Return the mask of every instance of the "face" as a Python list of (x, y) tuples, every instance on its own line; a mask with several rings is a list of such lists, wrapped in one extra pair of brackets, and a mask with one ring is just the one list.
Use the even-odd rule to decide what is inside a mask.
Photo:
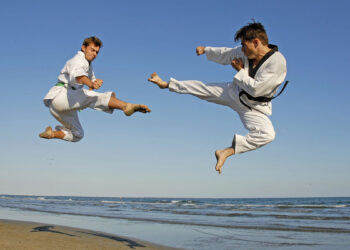
[(255, 39), (251, 41), (242, 41), (241, 43), (242, 47), (242, 51), (248, 58), (249, 59), (254, 59), (256, 58), (257, 50), (257, 40), (256, 42)]
[(84, 52), (86, 60), (89, 60), (87, 61), (92, 62), (97, 56), (99, 52), (100, 48), (100, 47), (95, 45), (94, 43), (90, 43), (88, 46), (84, 46), (83, 44), (82, 49), (83, 53)]

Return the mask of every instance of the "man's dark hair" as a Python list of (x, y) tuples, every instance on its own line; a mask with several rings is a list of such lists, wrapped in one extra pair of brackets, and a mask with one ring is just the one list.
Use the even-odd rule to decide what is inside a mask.
[(103, 44), (101, 40), (95, 36), (91, 36), (93, 37), (89, 37), (85, 39), (84, 40), (82, 45), (84, 46), (88, 46), (90, 43), (94, 43), (94, 45), (99, 47), (101, 48)]
[(263, 45), (268, 45), (268, 37), (265, 30), (264, 26), (260, 23), (252, 22), (254, 23), (248, 23), (248, 25), (244, 26), (236, 32), (235, 37), (235, 38), (236, 43), (238, 40), (245, 41), (252, 41), (252, 40), (257, 38), (258, 39), (262, 42)]

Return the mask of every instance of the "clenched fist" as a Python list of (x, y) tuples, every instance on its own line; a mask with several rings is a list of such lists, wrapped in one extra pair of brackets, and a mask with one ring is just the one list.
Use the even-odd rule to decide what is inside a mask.
[(93, 89), (99, 89), (103, 83), (103, 80), (101, 79), (96, 79), (93, 83)]
[(238, 71), (240, 71), (243, 67), (243, 60), (240, 58), (236, 58), (238, 59), (233, 59), (231, 63), (232, 67), (236, 69)]
[(198, 56), (204, 54), (205, 52), (205, 47), (203, 46), (199, 46), (196, 48), (196, 52)]

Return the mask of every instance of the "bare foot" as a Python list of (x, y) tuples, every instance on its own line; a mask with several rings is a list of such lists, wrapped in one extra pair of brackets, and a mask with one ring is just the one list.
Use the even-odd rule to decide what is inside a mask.
[(216, 150), (215, 153), (215, 155), (217, 159), (217, 163), (215, 169), (220, 175), (222, 171), (222, 166), (224, 165), (226, 158), (224, 154), (224, 150)]
[(220, 175), (222, 171), (222, 166), (223, 166), (225, 162), (228, 157), (235, 154), (235, 149), (234, 151), (233, 147), (228, 147), (228, 148), (221, 150), (216, 150), (215, 155), (217, 159), (217, 163), (215, 169)]
[(147, 113), (152, 111), (148, 108), (148, 106), (141, 104), (137, 104), (127, 103), (125, 110), (124, 109), (124, 114), (127, 116), (131, 116), (133, 113), (138, 112)]
[(148, 78), (148, 81), (155, 83), (157, 86), (158, 84), (158, 87), (162, 89), (167, 88), (168, 88), (168, 83), (164, 81), (160, 78), (156, 72), (155, 72), (150, 76), (152, 77)]
[(39, 136), (41, 138), (52, 139), (54, 137), (53, 132), (51, 127), (50, 126), (46, 128), (44, 132), (40, 133)]

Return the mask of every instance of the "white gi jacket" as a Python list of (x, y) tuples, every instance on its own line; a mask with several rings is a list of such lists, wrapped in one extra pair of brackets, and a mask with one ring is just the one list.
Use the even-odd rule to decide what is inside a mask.
[[(286, 61), (283, 55), (278, 50), (274, 53), (258, 68), (254, 78), (249, 76), (249, 64), (248, 59), (241, 50), (241, 46), (233, 48), (219, 47), (206, 47), (205, 52), (207, 59), (224, 65), (229, 65), (233, 59), (242, 58), (245, 67), (239, 71), (234, 77), (232, 85), (233, 89), (237, 85), (242, 90), (243, 90), (253, 97), (265, 96), (266, 97), (272, 97), (276, 92), (279, 85), (284, 81), (287, 72)], [(249, 99), (244, 95), (242, 95), (241, 100), (250, 107), (263, 113), (263, 114), (270, 115), (272, 114), (272, 107), (271, 102), (257, 102)]]
[(96, 79), (96, 78), (93, 71), (92, 66), (86, 59), (84, 54), (82, 51), (78, 51), (76, 55), (74, 57), (67, 61), (60, 73), (58, 77), (58, 81), (61, 82), (69, 84), (69, 85), (77, 88), (81, 88), (83, 84), (76, 82), (76, 77), (81, 76), (87, 76), (93, 83)]
[[(78, 51), (76, 55), (72, 58), (66, 62), (60, 73), (58, 77), (58, 82), (64, 83), (66, 88), (69, 86), (74, 88), (79, 89), (83, 88), (83, 84), (77, 82), (75, 77), (82, 76), (87, 76), (91, 81), (95, 81), (96, 79), (92, 66), (86, 59), (84, 54), (82, 51)], [(52, 101), (56, 96), (62, 90), (62, 86), (53, 86), (44, 98), (44, 104), (48, 107), (51, 99)]]

